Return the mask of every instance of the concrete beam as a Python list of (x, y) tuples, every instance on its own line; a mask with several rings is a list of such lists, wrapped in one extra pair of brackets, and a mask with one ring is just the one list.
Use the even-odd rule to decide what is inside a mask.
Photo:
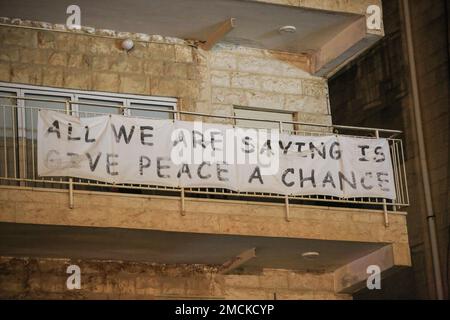
[(179, 198), (173, 197), (140, 195), (119, 193), (74, 190), (74, 209), (69, 208), (68, 190), (10, 187), (0, 186), (0, 221), (17, 223), (138, 229), (236, 235), (295, 238), (338, 241), (351, 241), (375, 243), (394, 243), (408, 248), (408, 238), (405, 213), (398, 211), (389, 213), (390, 228), (385, 227), (383, 210), (372, 210), (290, 204), (290, 222), (285, 221), (285, 203), (264, 203), (263, 207), (260, 202), (191, 198), (186, 198), (186, 216), (180, 216)]
[(228, 33), (235, 27), (235, 20), (234, 18), (230, 18), (222, 23), (220, 25), (215, 31), (208, 35), (206, 42), (201, 44), (200, 47), (205, 50), (209, 50), (218, 42)]
[(245, 251), (241, 253), (237, 256), (231, 259), (223, 264), (219, 271), (220, 274), (224, 274), (229, 272), (239, 267), (248, 261), (256, 257), (256, 248), (252, 248), (250, 249)]
[(322, 46), (320, 50), (312, 55), (312, 73), (317, 76), (330, 77), (351, 60), (370, 47), (376, 42), (384, 36), (382, 30), (376, 31), (368, 31), (366, 25), (366, 17), (361, 17), (346, 28)]
[(382, 5), (382, 0), (354, 0), (350, 1), (346, 0), (335, 0), (331, 1), (317, 0), (246, 0), (249, 1), (258, 2), (276, 5), (290, 6), (300, 8), (319, 10), (351, 14), (365, 15), (366, 9), (369, 5), (378, 5), (380, 8)]
[[(397, 263), (401, 262), (395, 258), (395, 251), (393, 245), (387, 245), (367, 255), (337, 269), (334, 273), (335, 293), (353, 293), (367, 286), (367, 280), (370, 275), (367, 271), (369, 266), (374, 265), (379, 266), (381, 273), (381, 279), (386, 277), (389, 274), (395, 271), (402, 266)], [(407, 261), (405, 265), (409, 265)]]

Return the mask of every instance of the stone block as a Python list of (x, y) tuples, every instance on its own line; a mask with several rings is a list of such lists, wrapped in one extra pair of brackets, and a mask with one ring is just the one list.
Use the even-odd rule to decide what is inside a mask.
[(266, 92), (256, 91), (246, 91), (245, 95), (247, 103), (247, 106), (252, 107), (262, 108), (277, 109), (281, 109), (284, 104), (284, 95), (280, 94)]
[(50, 52), (46, 50), (41, 50), (33, 48), (24, 48), (20, 50), (20, 60), (22, 63), (33, 64), (39, 64), (43, 65), (48, 63), (49, 54)]
[(176, 78), (187, 79), (187, 67), (188, 65), (184, 63), (180, 63), (166, 62), (164, 65), (164, 76), (170, 78)]
[(164, 74), (164, 63), (163, 61), (155, 60), (146, 60), (144, 64), (144, 71), (145, 73), (155, 77), (162, 77)]
[(156, 43), (149, 43), (149, 51), (152, 59), (155, 60), (161, 60), (166, 61), (170, 60), (174, 61), (175, 59), (175, 49), (174, 45), (170, 44)]
[(302, 89), (303, 87), (303, 94), (309, 96), (318, 97), (322, 97), (326, 96), (328, 91), (327, 86), (325, 80), (303, 80)]
[(145, 75), (133, 74), (130, 74), (126, 75), (121, 75), (120, 78), (120, 84), (119, 88), (120, 92), (124, 93), (137, 94), (148, 94), (148, 77)]
[(6, 62), (15, 62), (19, 61), (19, 49), (15, 47), (1, 46), (0, 49), (0, 60)]
[(216, 53), (212, 53), (211, 56), (210, 61), (210, 65), (212, 69), (223, 70), (235, 70), (237, 67), (237, 63), (236, 56), (228, 54)]
[(99, 91), (119, 92), (119, 85), (120, 84), (119, 77), (116, 73), (108, 72), (97, 72), (93, 74), (93, 89)]
[(242, 90), (237, 89), (223, 88), (216, 87), (211, 89), (212, 102), (216, 104), (220, 104), (241, 105), (247, 105), (247, 99), (246, 92)]
[(42, 81), (42, 67), (29, 64), (19, 64), (15, 63), (11, 65), (11, 82), (30, 84), (40, 85)]
[(64, 86), (68, 88), (80, 89), (87, 90), (91, 89), (91, 74), (87, 71), (82, 71), (75, 69), (65, 69), (64, 80)]
[(11, 77), (11, 67), (9, 63), (1, 62), (0, 65), (0, 81), (6, 81), (6, 82), (10, 81)]
[(33, 48), (37, 48), (38, 41), (37, 40), (37, 32), (33, 30), (32, 31), (28, 29), (12, 27), (1, 27), (0, 29), (2, 40), (2, 46), (13, 46)]
[(151, 80), (151, 84), (150, 89), (152, 95), (158, 95), (163, 96), (176, 97), (178, 92), (178, 83), (175, 81), (169, 79), (159, 78), (153, 78), (152, 76)]
[(61, 67), (57, 67), (47, 66), (42, 68), (42, 84), (46, 86), (57, 87), (62, 87), (64, 82), (64, 69)]
[(76, 68), (81, 69), (88, 68), (92, 66), (93, 62), (92, 56), (81, 54), (73, 53), (69, 53), (68, 56), (68, 60), (67, 67), (72, 68)]
[(324, 97), (316, 97), (300, 95), (285, 95), (284, 110), (297, 111), (309, 113), (327, 114), (329, 113), (327, 99)]
[(180, 45), (176, 45), (174, 46), (175, 52), (175, 60), (179, 62), (185, 62), (189, 63), (193, 62), (192, 48), (189, 46)]
[(301, 86), (302, 86), (301, 80), (291, 79), (272, 77), (261, 77), (262, 90), (274, 92), (278, 93), (297, 94), (301, 94), (302, 90)]
[(48, 64), (56, 66), (67, 66), (68, 58), (66, 53), (64, 52), (53, 52), (49, 54)]
[(214, 70), (212, 71), (211, 72), (211, 85), (214, 86), (225, 87), (229, 87), (230, 85), (230, 77), (229, 73), (225, 71), (220, 71)]
[(231, 82), (231, 86), (235, 88), (248, 89), (260, 89), (261, 87), (260, 80), (261, 80), (259, 76), (250, 73), (234, 72), (232, 74)]
[(56, 41), (55, 33), (50, 31), (40, 31), (38, 32), (37, 33), (37, 38), (38, 48), (47, 49), (56, 49)]

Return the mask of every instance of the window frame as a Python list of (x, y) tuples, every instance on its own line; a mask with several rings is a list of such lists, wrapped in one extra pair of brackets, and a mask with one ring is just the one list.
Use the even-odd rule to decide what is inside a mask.
[[(284, 114), (291, 115), (291, 118), (292, 117), (290, 121), (295, 122), (297, 117), (297, 113), (296, 111), (292, 111), (280, 109), (263, 108), (259, 107), (252, 107), (236, 105), (233, 105), (233, 114), (236, 118), (241, 116), (237, 115), (236, 110), (242, 110), (267, 113), (280, 114)], [(283, 127), (283, 132), (287, 131), (291, 132), (292, 135), (295, 131), (296, 129), (296, 125), (292, 123), (293, 124), (289, 124), (293, 127), (288, 129), (287, 129)], [(235, 126), (239, 126), (237, 119), (234, 119), (234, 124)], [(278, 120), (274, 119), (274, 122), (269, 122), (271, 123), (275, 123), (275, 121), (279, 121), (284, 122), (287, 120)], [(246, 121), (252, 121), (250, 120), (243, 120)], [(265, 123), (263, 122), (261, 121), (261, 123)]]
[[(108, 102), (111, 101), (121, 102), (125, 111), (123, 114), (128, 116), (132, 114), (129, 110), (132, 103), (152, 104), (164, 107), (171, 107), (173, 112), (168, 112), (172, 115), (172, 119), (177, 110), (178, 99), (173, 97), (150, 96), (121, 93), (116, 93), (95, 91), (59, 88), (4, 82), (0, 82), (0, 91), (13, 92), (20, 98), (25, 98), (26, 93), (27, 94), (54, 96), (65, 96), (70, 97), (71, 105), (71, 112), (77, 116), (79, 113), (79, 106), (77, 103), (79, 98), (83, 98)], [(17, 99), (17, 128), (19, 137), (23, 137), (26, 133), (25, 112), (25, 99)]]

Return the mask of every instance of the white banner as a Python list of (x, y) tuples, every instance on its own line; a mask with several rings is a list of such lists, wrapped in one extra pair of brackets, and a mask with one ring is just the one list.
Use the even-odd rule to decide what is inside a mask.
[(109, 115), (87, 118), (79, 118), (54, 111), (40, 110), (38, 120), (38, 175), (43, 176), (66, 176), (90, 179), (112, 183), (127, 183), (181, 187), (219, 187), (237, 191), (264, 192), (293, 195), (329, 195), (343, 198), (360, 197), (374, 197), (395, 199), (395, 188), (388, 142), (386, 139), (357, 138), (333, 135), (323, 136), (304, 136), (280, 134), (275, 130), (233, 128), (233, 126), (207, 123), (137, 118), (115, 115)]

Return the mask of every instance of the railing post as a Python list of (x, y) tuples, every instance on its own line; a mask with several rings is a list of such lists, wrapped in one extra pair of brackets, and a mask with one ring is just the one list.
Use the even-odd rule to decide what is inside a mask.
[(181, 212), (180, 212), (182, 216), (185, 216), (186, 215), (185, 208), (185, 192), (184, 187), (181, 187)]
[[(74, 208), (74, 202), (73, 183), (73, 178), (69, 177), (69, 208), (72, 209)], [(67, 100), (66, 99), (65, 106), (65, 110), (67, 115), (70, 115), (70, 102)]]
[(285, 218), (287, 222), (288, 222), (292, 221), (290, 219), (290, 215), (289, 200), (289, 196), (287, 195), (285, 195)]
[[(383, 207), (384, 217), (385, 227), (389, 227), (389, 220), (387, 206), (387, 202), (385, 198), (383, 198)], [(378, 140), (379, 138), (379, 130), (375, 130), (375, 135)]]

